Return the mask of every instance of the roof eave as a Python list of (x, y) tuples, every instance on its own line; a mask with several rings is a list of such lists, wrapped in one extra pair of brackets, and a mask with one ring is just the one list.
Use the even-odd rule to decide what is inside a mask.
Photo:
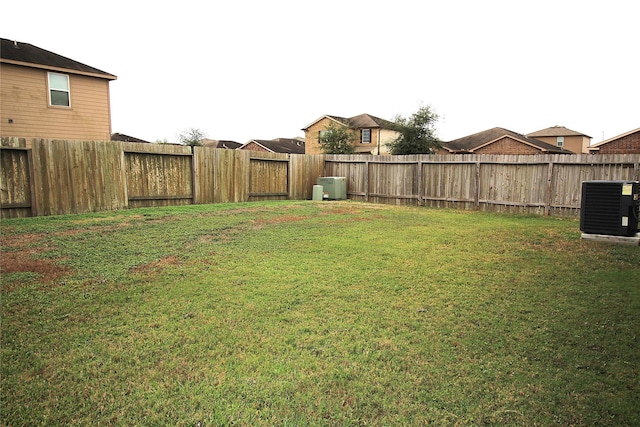
[(58, 67), (28, 62), (18, 61), (7, 59), (1, 58), (0, 62), (8, 64), (52, 71), (62, 72), (66, 73), (86, 76), (104, 79), (109, 80), (116, 80), (117, 76), (107, 73), (93, 73), (76, 70), (62, 67)]
[(627, 136), (636, 132), (640, 131), (640, 128), (636, 128), (627, 132), (608, 139), (592, 145), (590, 148), (596, 147), (596, 148), (616, 140)]

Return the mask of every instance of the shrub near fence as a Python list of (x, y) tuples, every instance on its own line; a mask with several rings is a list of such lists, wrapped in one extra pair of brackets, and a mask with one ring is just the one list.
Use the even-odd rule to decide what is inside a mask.
[(598, 179), (613, 180), (638, 180), (640, 175), (640, 155), (538, 155), (532, 156), (446, 155), (382, 156), (358, 155), (291, 155), (249, 151), (107, 141), (75, 141), (33, 140), (29, 149), (24, 139), (2, 138), (0, 145), (0, 202), (3, 218), (92, 212), (137, 207), (235, 202), (284, 199), (311, 200), (313, 186), (319, 176), (346, 176), (348, 198), (376, 203), (409, 204), (443, 207), (575, 216), (579, 213), (582, 181)]

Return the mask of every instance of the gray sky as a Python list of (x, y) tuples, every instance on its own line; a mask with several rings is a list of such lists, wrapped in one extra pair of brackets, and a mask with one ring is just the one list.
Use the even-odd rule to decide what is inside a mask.
[(104, 2), (23, 0), (1, 3), (1, 37), (32, 44), (119, 76), (111, 85), (112, 130), (151, 141), (162, 139), (173, 141), (187, 128), (200, 128), (211, 138), (232, 140), (243, 143), (251, 139), (304, 136), (301, 129), (325, 114), (347, 117), (365, 113), (391, 120), (398, 114), (407, 117), (424, 105), (430, 105), (440, 116), (438, 135), (444, 142), (498, 126), (525, 134), (558, 124), (589, 135), (594, 143), (640, 127), (640, 3), (636, 0), (536, 0), (532, 1), (464, 0), (327, 0), (323, 1), (247, 0), (158, 2), (134, 0)]

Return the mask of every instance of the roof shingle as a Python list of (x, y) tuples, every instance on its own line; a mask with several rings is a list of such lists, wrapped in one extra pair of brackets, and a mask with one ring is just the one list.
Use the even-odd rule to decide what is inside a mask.
[(12, 62), (30, 64), (36, 65), (45, 68), (49, 67), (59, 69), (63, 69), (80, 74), (86, 74), (111, 80), (115, 80), (116, 76), (98, 69), (68, 58), (27, 43), (18, 42), (2, 38), (0, 41), (0, 59), (4, 62)]
[(553, 153), (568, 153), (568, 151), (542, 141), (499, 127), (495, 127), (484, 131), (453, 140), (443, 144), (446, 149), (453, 152), (472, 152), (476, 149), (506, 136), (537, 148), (544, 152)]

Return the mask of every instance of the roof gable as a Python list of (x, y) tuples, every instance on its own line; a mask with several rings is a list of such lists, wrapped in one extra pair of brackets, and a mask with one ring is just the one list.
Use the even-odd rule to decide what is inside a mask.
[(71, 59), (40, 48), (31, 44), (14, 41), (2, 38), (0, 41), (0, 59), (2, 62), (39, 68), (54, 70), (63, 70), (72, 73), (92, 76), (109, 80), (116, 80), (116, 76), (95, 68)]
[(593, 149), (602, 146), (615, 141), (633, 134), (636, 133), (640, 132), (640, 128), (637, 128), (632, 130), (614, 137), (608, 139), (592, 145), (588, 148)]
[(584, 136), (590, 138), (592, 138), (587, 135), (567, 128), (562, 126), (555, 126), (547, 128), (527, 134), (526, 136), (535, 138), (540, 137), (546, 137), (569, 136)]
[(362, 115), (355, 116), (348, 119), (350, 127), (355, 129), (368, 128), (392, 128), (394, 124), (392, 122), (367, 114), (360, 114)]
[(556, 153), (567, 153), (571, 151), (563, 149), (539, 140), (525, 136), (521, 134), (500, 127), (496, 127), (444, 143), (442, 147), (451, 152), (472, 152), (502, 139), (508, 137), (519, 142), (533, 147), (543, 152)]
[(295, 138), (277, 138), (272, 140), (264, 140), (254, 139), (241, 146), (244, 147), (251, 143), (254, 143), (263, 147), (268, 151), (276, 153), (297, 154), (305, 154), (305, 144), (303, 140)]
[(393, 129), (394, 123), (390, 121), (373, 116), (367, 113), (348, 118), (330, 115), (324, 115), (301, 130), (306, 131), (311, 127), (324, 119), (328, 119), (353, 129), (374, 128)]

